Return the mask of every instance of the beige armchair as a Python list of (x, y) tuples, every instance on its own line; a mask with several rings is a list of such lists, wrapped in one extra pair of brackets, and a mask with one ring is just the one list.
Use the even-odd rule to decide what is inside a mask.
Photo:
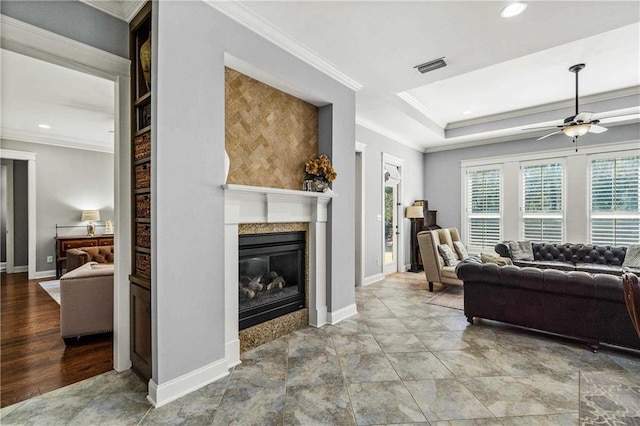
[(455, 266), (445, 266), (443, 259), (438, 250), (438, 245), (445, 244), (449, 246), (458, 260), (455, 248), (453, 244), (454, 241), (460, 241), (458, 230), (455, 228), (446, 228), (429, 231), (425, 231), (418, 233), (418, 240), (425, 273), (429, 286), (429, 291), (433, 292), (433, 283), (436, 282), (443, 284), (463, 284), (463, 282), (457, 278), (455, 271)]
[(60, 323), (61, 335), (66, 344), (71, 343), (80, 337), (85, 335), (105, 333), (113, 331), (113, 264), (107, 265), (89, 262), (63, 275), (60, 279), (60, 293), (61, 297), (60, 310)]

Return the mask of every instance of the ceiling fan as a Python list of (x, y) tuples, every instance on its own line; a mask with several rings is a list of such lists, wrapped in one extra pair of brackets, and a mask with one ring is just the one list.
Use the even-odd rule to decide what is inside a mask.
[(562, 125), (530, 128), (523, 129), (523, 130), (546, 129), (558, 129), (539, 138), (536, 140), (541, 140), (557, 134), (562, 133), (573, 138), (574, 143), (576, 143), (576, 152), (577, 150), (577, 140), (579, 136), (582, 136), (589, 132), (592, 133), (601, 133), (607, 131), (607, 128), (599, 125), (600, 120), (592, 120), (593, 112), (579, 112), (578, 81), (578, 73), (585, 68), (585, 64), (577, 64), (570, 67), (568, 71), (575, 73), (575, 86), (576, 90), (575, 101), (575, 115), (565, 118)]

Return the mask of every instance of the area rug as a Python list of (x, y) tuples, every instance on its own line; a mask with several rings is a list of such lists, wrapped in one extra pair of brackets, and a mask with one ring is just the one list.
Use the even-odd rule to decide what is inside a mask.
[(435, 296), (426, 302), (427, 303), (456, 309), (460, 310), (464, 310), (464, 287), (460, 285), (449, 285), (447, 286), (439, 286), (434, 288), (434, 292), (438, 292)]
[(60, 280), (52, 280), (50, 281), (40, 282), (39, 284), (41, 288), (45, 290), (60, 306)]

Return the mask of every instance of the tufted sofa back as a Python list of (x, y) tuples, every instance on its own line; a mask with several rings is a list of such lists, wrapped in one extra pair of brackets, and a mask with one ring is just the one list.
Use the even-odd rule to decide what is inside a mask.
[(578, 254), (583, 245), (584, 244), (579, 244), (563, 243), (559, 244), (539, 243), (532, 243), (532, 247), (535, 261), (558, 261), (572, 263), (578, 263)]
[(604, 245), (606, 246), (583, 245), (578, 252), (578, 263), (590, 263), (617, 266), (621, 266), (625, 258), (627, 247), (623, 246), (617, 246), (619, 247)]
[[(580, 244), (564, 243), (553, 244), (533, 242), (532, 247), (534, 257), (534, 261), (545, 261), (543, 262), (555, 261), (564, 262), (573, 264), (586, 263), (602, 265), (621, 266), (625, 258), (627, 246), (611, 246), (605, 245), (601, 246)], [(512, 257), (508, 245), (504, 243), (498, 243), (495, 248), (496, 252), (505, 257)]]

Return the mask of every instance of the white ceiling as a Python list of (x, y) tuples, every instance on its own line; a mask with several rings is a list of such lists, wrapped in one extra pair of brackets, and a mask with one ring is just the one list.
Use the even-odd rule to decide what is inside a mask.
[[(0, 53), (1, 66), (2, 120), (1, 137), (7, 139), (26, 141), (107, 152), (114, 152), (114, 102), (115, 90), (113, 82), (2, 49)], [(41, 125), (49, 125), (48, 129), (38, 127)]]
[[(580, 74), (581, 110), (596, 112), (596, 119), (618, 114), (634, 114), (623, 121), (607, 122), (609, 126), (638, 120), (640, 116), (640, 5), (634, 1), (531, 1), (523, 14), (509, 20), (498, 14), (507, 1), (263, 1), (210, 2), (211, 5), (320, 67), (357, 91), (357, 122), (408, 145), (427, 150), (543, 135), (545, 131), (523, 132), (522, 128), (547, 123), (558, 124), (573, 112), (575, 75), (567, 69), (578, 62), (588, 65)], [(416, 65), (445, 56), (449, 66), (422, 75), (414, 69)]]
[[(592, 111), (608, 126), (640, 121), (640, 4), (635, 1), (531, 1), (523, 15), (509, 19), (500, 18), (499, 13), (507, 1), (226, 1), (204, 0), (209, 4), (357, 91), (356, 122), (400, 142), (425, 151), (538, 136), (546, 131), (522, 131), (526, 127), (561, 124), (563, 118), (574, 114), (574, 74), (567, 70), (574, 63), (587, 63), (580, 75), (580, 111)], [(2, 131), (4, 136), (26, 134), (46, 140), (88, 141), (91, 149), (113, 149), (113, 83), (2, 50)], [(144, 2), (136, 0), (110, 1), (81, 0), (128, 22)], [(417, 73), (414, 66), (443, 56), (447, 58), (448, 66), (426, 74)], [(37, 128), (46, 118), (53, 123), (49, 131)], [(551, 143), (567, 137), (559, 134), (546, 140)], [(605, 119), (615, 115), (625, 115), (623, 120)]]

